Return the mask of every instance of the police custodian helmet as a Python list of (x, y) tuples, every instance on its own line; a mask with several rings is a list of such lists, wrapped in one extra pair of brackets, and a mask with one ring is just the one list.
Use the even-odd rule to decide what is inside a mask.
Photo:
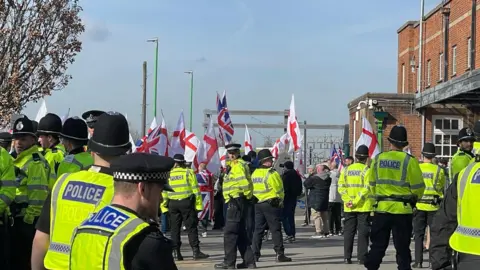
[(365, 145), (360, 145), (357, 149), (355, 153), (355, 156), (358, 158), (365, 158), (369, 157), (369, 148)]
[(395, 125), (391, 130), (388, 139), (389, 142), (396, 146), (404, 147), (408, 145), (407, 132), (406, 128), (403, 126), (399, 125)]
[(425, 143), (423, 149), (422, 148), (422, 153), (425, 157), (430, 158), (432, 158), (436, 156), (436, 154), (435, 145), (432, 143)]

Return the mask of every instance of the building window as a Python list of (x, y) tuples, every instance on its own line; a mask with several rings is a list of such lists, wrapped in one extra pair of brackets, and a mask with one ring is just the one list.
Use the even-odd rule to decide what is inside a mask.
[(432, 117), (434, 127), (433, 130), (433, 142), (435, 145), (437, 157), (441, 157), (450, 158), (457, 152), (458, 148), (457, 144), (458, 138), (458, 130), (463, 128), (463, 118), (455, 116), (442, 116), (438, 115)]
[(405, 93), (405, 64), (402, 64), (402, 81), (401, 84), (402, 82), (401, 90), (402, 88), (402, 93)]
[(467, 69), (470, 69), (471, 67), (471, 55), (472, 49), (471, 47), (472, 45), (470, 36), (467, 40)]
[(456, 75), (457, 67), (457, 46), (453, 46), (452, 49), (452, 75)]
[(443, 53), (440, 53), (439, 58), (439, 79), (440, 81), (443, 80)]
[(431, 84), (431, 62), (429, 59), (427, 62), (427, 86), (430, 86)]

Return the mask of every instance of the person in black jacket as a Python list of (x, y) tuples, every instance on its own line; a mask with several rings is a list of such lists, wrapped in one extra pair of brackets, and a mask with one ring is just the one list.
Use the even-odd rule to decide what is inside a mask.
[(330, 173), (328, 166), (324, 165), (317, 165), (317, 174), (312, 175), (305, 180), (304, 184), (306, 189), (310, 191), (308, 195), (308, 199), (309, 205), (314, 211), (314, 217), (315, 229), (316, 231), (312, 238), (323, 238), (328, 237), (329, 230), (328, 226), (328, 213), (329, 191), (331, 183)]
[(285, 197), (284, 195), (283, 224), (283, 226), (286, 234), (285, 241), (290, 243), (295, 241), (295, 236), (296, 232), (295, 227), (295, 222), (294, 218), (295, 214), (295, 210), (297, 202), (297, 197), (302, 194), (302, 180), (299, 174), (294, 169), (294, 165), (292, 161), (288, 161), (283, 164), (285, 169), (282, 175), (282, 177)]

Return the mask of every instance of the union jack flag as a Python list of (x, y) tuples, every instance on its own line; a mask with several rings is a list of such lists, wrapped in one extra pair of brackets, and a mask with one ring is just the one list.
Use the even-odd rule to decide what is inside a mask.
[(197, 214), (200, 221), (201, 220), (208, 216), (208, 220), (212, 221), (214, 216), (213, 205), (214, 195), (213, 178), (213, 174), (207, 170), (205, 170), (197, 173), (196, 175), (198, 184), (202, 197), (203, 206), (203, 210)]
[(337, 152), (335, 145), (333, 145), (330, 161), (335, 161), (338, 167), (338, 169), (340, 172), (343, 168), (343, 157), (341, 153), (342, 153), (340, 148)]
[(219, 128), (219, 136), (223, 143), (225, 144), (229, 144), (232, 140), (234, 133), (234, 128), (228, 111), (226, 93), (224, 90), (224, 92), (221, 99), (218, 93), (217, 94), (217, 98), (216, 102), (217, 108), (217, 121)]

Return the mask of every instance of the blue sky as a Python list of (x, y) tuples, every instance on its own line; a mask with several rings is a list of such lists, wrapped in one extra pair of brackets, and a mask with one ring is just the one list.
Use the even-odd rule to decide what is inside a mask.
[[(83, 0), (83, 17), (87, 30), (83, 37), (83, 50), (69, 70), (74, 80), (62, 91), (46, 98), (48, 111), (62, 115), (71, 107), (71, 115), (79, 115), (87, 109), (115, 110), (127, 114), (135, 129), (140, 129), (142, 68), (142, 61), (148, 61), (148, 110), (147, 124), (151, 121), (153, 113), (154, 44), (145, 42), (149, 38), (159, 36), (158, 110), (162, 109), (169, 127), (174, 127), (180, 111), (184, 110), (188, 127), (189, 93), (189, 76), (182, 72), (189, 70), (195, 70), (194, 109), (194, 132), (203, 136), (201, 125), (204, 108), (214, 109), (216, 93), (226, 90), (230, 109), (283, 110), (288, 108), (291, 94), (295, 94), (298, 119), (317, 124), (344, 124), (348, 122), (347, 102), (366, 92), (396, 92), (397, 30), (405, 21), (418, 19), (420, 15), (420, 0), (408, 0), (329, 1), (323, 0), (234, 0)], [(233, 122), (252, 123), (280, 123), (283, 119), (233, 116)], [(276, 137), (281, 135), (281, 130), (251, 132), (259, 141), (263, 140), (260, 134)], [(24, 113), (34, 118), (41, 103), (27, 104)], [(426, 0), (426, 12), (438, 4), (441, 0)], [(243, 140), (244, 130), (236, 130), (236, 140)], [(336, 131), (322, 131), (330, 134)]]

